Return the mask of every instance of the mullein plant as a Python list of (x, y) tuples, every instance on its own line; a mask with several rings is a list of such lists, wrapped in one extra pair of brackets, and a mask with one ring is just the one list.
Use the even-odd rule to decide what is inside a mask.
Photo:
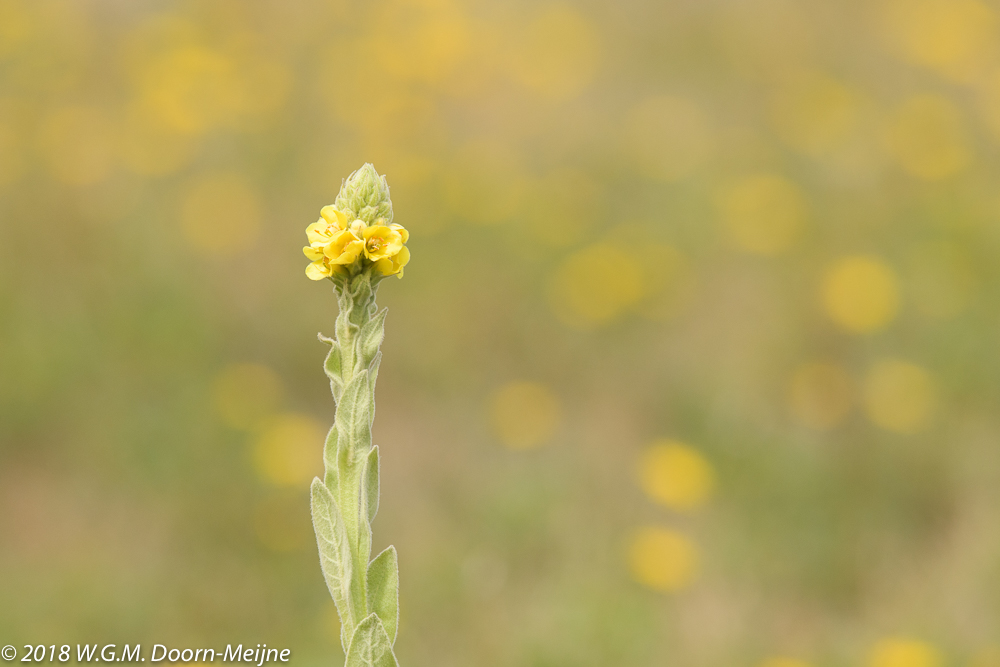
[(375, 385), (380, 362), (386, 309), (378, 310), (375, 299), (379, 282), (390, 276), (401, 277), (409, 258), (407, 230), (392, 221), (393, 212), (386, 180), (368, 163), (345, 180), (333, 205), (322, 208), (320, 219), (306, 228), (309, 245), (302, 250), (310, 261), (305, 273), (311, 280), (331, 280), (340, 303), (334, 338), (318, 337), (330, 347), (324, 366), (336, 405), (335, 419), (324, 444), (324, 476), (313, 480), (311, 491), (312, 518), (317, 539), (322, 570), (341, 621), (341, 640), (346, 656), (346, 667), (399, 667), (393, 651), (398, 625), (398, 571), (396, 550), (392, 545), (371, 560), (371, 525), (379, 504), (379, 450), (372, 443)]

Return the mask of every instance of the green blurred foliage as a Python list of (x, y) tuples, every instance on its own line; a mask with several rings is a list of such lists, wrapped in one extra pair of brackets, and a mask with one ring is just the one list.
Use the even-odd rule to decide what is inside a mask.
[[(380, 2), (0, 0), (0, 643), (157, 642), (183, 647), (262, 643), (291, 648), (297, 665), (337, 663), (339, 627), (318, 567), (306, 494), (333, 411), (315, 331), (331, 332), (337, 303), (326, 286), (305, 279), (304, 231), (351, 171), (368, 160), (389, 177), (397, 220), (412, 231), (405, 280), (384, 283), (379, 302), (390, 307), (374, 437), (383, 454), (383, 498), (375, 529), (375, 553), (391, 542), (400, 550), (402, 619), (397, 653), (404, 665), (743, 665), (996, 666), (1000, 639), (1000, 353), (1000, 194), (1000, 5), (980, 0), (737, 0), (550, 3), (411, 0)], [(675, 455), (643, 456), (664, 441), (683, 443)]]

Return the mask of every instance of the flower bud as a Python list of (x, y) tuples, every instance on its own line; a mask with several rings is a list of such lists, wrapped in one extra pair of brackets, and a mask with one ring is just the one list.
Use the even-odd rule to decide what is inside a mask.
[(380, 176), (371, 163), (366, 163), (363, 167), (351, 174), (343, 184), (334, 204), (341, 211), (349, 212), (355, 217), (369, 224), (373, 224), (379, 218), (383, 218), (386, 224), (392, 220), (392, 206), (389, 194), (389, 189), (385, 176)]

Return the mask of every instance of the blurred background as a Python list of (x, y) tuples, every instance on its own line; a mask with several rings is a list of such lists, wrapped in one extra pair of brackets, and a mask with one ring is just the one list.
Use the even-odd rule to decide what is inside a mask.
[(374, 434), (382, 452), (383, 500), (373, 529), (376, 552), (392, 542), (400, 551), (402, 620), (397, 653), (403, 666), (996, 667), (1000, 664), (1000, 176), (1000, 4), (978, 0), (694, 0), (603, 2), (169, 0), (0, 0), (0, 644), (162, 643), (179, 648), (261, 643), (290, 648), (295, 665), (341, 664), (338, 621), (318, 564), (306, 493), (335, 410), (321, 366), (337, 309), (330, 285), (305, 279), (304, 232), (350, 172), (368, 160), (389, 177), (397, 221), (411, 230), (412, 261), (403, 280), (383, 283), (378, 300), (389, 309)]

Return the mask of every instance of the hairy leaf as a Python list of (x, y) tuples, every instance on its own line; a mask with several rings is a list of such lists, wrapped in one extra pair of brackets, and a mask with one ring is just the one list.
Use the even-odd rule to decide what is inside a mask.
[(373, 446), (367, 457), (365, 470), (363, 480), (363, 487), (361, 493), (361, 500), (366, 505), (364, 509), (368, 523), (371, 523), (377, 514), (379, 502), (379, 467), (380, 465), (378, 447)]
[(342, 624), (346, 631), (345, 636), (349, 635), (355, 623), (351, 602), (352, 564), (347, 535), (340, 512), (330, 492), (317, 477), (312, 484), (312, 516), (318, 544), (322, 570), (327, 584), (341, 618)]
[(359, 333), (359, 348), (362, 359), (361, 363), (367, 366), (378, 350), (384, 338), (384, 323), (388, 309), (383, 308), (376, 316), (363, 325)]
[(398, 663), (393, 653), (390, 640), (378, 616), (373, 613), (364, 619), (357, 627), (353, 634), (347, 656), (345, 667), (398, 667)]
[(348, 383), (337, 407), (335, 421), (339, 438), (339, 449), (346, 453), (348, 462), (352, 464), (360, 458), (366, 456), (371, 446), (371, 395), (369, 390), (367, 370), (363, 370)]
[(399, 585), (398, 574), (397, 554), (394, 546), (389, 546), (374, 559), (369, 565), (367, 571), (368, 603), (369, 611), (379, 616), (391, 644), (394, 644), (398, 625), (398, 589)]

